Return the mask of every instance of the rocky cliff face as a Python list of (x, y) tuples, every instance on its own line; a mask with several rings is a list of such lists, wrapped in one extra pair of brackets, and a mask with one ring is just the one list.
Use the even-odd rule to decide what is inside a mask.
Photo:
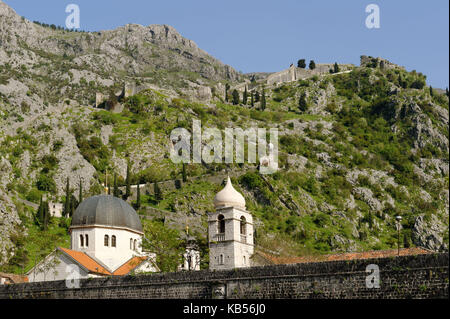
[[(147, 72), (159, 70), (194, 72), (206, 79), (218, 81), (223, 80), (236, 81), (241, 77), (232, 67), (225, 65), (202, 50), (192, 41), (181, 36), (173, 27), (166, 25), (154, 25), (144, 26), (131, 24), (109, 31), (82, 33), (69, 32), (43, 27), (18, 16), (12, 9), (0, 1), (0, 44), (4, 51), (13, 53), (24, 46), (30, 50), (42, 50), (52, 55), (66, 55), (75, 58), (77, 64), (85, 64), (89, 67), (99, 67), (99, 60), (105, 72), (115, 76), (120, 70), (131, 76), (137, 76)], [(22, 61), (22, 64), (32, 63), (34, 61)]]

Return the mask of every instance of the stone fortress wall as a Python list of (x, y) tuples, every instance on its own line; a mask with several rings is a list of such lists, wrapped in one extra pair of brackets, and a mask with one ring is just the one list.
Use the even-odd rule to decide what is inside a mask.
[[(334, 69), (334, 64), (316, 64), (316, 68), (313, 70), (300, 68), (293, 66), (286, 70), (281, 71), (270, 75), (267, 79), (267, 84), (271, 85), (288, 82), (295, 81), (308, 78), (315, 75), (328, 74), (330, 69)], [(351, 69), (355, 67), (353, 64), (339, 64), (340, 71), (343, 72)]]
[[(53, 299), (72, 298), (78, 299), (113, 298), (189, 299), (264, 299), (343, 298), (347, 299), (358, 298), (374, 299), (385, 298), (449, 298), (448, 253), (422, 255), (360, 260), (323, 262), (286, 265), (276, 265), (219, 271), (209, 271), (183, 272), (137, 276), (111, 277), (81, 280), (79, 289), (67, 289), (65, 281), (61, 281), (8, 285), (0, 286), (0, 299), (39, 298)], [(370, 273), (366, 272), (366, 267), (372, 264), (378, 265), (380, 272), (380, 288), (367, 288), (366, 279)]]

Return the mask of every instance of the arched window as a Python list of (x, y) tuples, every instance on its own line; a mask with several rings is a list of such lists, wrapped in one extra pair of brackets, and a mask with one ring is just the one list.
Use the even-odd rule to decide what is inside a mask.
[(243, 265), (246, 265), (246, 256), (243, 256)]
[(114, 234), (111, 239), (111, 245), (112, 247), (116, 247), (116, 237)]
[(244, 216), (242, 216), (240, 220), (241, 220), (240, 223), (240, 234), (242, 235), (246, 235), (246, 220)]
[(221, 234), (225, 233), (225, 220), (223, 215), (219, 215), (218, 218), (218, 233)]
[(87, 234), (85, 236), (85, 244), (87, 248), (89, 245), (89, 238)]
[(136, 239), (134, 240), (133, 249), (136, 250), (137, 248), (137, 240)]
[(109, 236), (107, 235), (105, 235), (104, 240), (104, 246), (107, 247), (109, 246)]
[(130, 250), (133, 250), (133, 240), (134, 239), (130, 238)]
[(83, 235), (80, 235), (80, 247), (84, 247), (84, 239)]
[(223, 265), (224, 263), (224, 257), (222, 253), (219, 257), (219, 265)]

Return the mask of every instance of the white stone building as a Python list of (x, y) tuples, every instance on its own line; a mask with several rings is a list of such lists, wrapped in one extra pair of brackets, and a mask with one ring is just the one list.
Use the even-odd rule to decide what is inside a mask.
[(141, 243), (144, 234), (140, 220), (134, 209), (126, 202), (116, 197), (105, 195), (90, 197), (82, 202), (73, 214), (71, 226), (69, 230), (71, 234), (71, 249), (58, 248), (37, 265), (27, 274), (30, 282), (39, 281), (64, 280), (70, 277), (83, 278), (118, 275), (124, 275), (134, 272), (159, 272), (155, 262), (156, 255), (142, 251)]
[(229, 177), (227, 183), (224, 189), (217, 194), (214, 199), (214, 203), (216, 211), (208, 214), (208, 229), (210, 254), (210, 261), (209, 266), (210, 270), (218, 270), (231, 269), (251, 266), (250, 259), (254, 252), (253, 223), (252, 215), (246, 211), (246, 205), (244, 197), (238, 192), (234, 188)]
[(61, 218), (62, 217), (63, 205), (62, 203), (49, 202), (50, 216), (55, 217)]

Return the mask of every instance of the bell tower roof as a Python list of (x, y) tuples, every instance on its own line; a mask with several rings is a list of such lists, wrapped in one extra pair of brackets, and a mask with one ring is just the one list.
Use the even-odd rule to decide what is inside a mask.
[(216, 195), (214, 199), (214, 205), (216, 209), (227, 207), (231, 207), (238, 208), (244, 210), (246, 205), (245, 198), (237, 191), (235, 189), (232, 184), (230, 177), (228, 175), (227, 183), (225, 187), (218, 193)]

